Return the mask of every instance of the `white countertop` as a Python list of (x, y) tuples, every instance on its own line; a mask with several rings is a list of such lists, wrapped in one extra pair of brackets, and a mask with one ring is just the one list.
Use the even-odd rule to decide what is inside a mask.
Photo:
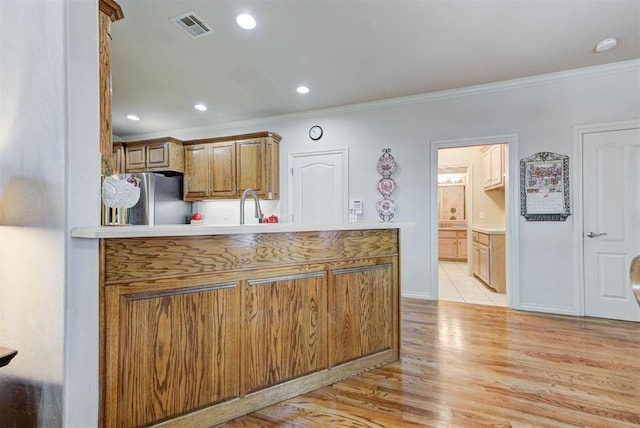
[(71, 233), (72, 237), (93, 239), (100, 238), (156, 237), (177, 236), (224, 235), (235, 234), (266, 233), (275, 233), (321, 231), (357, 230), (376, 229), (397, 229), (416, 226), (414, 223), (386, 222), (366, 223), (324, 224), (313, 225), (293, 224), (282, 223), (274, 224), (228, 225), (190, 225), (186, 224), (172, 225), (140, 226), (142, 225), (78, 227), (73, 228)]
[(505, 234), (505, 228), (502, 226), (490, 226), (486, 225), (488, 226), (474, 226), (473, 225), (472, 230), (487, 234)]

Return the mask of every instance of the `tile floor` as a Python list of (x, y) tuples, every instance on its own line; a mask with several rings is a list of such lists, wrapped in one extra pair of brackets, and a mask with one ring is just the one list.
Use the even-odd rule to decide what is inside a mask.
[(444, 300), (486, 305), (501, 306), (507, 306), (507, 299), (506, 294), (497, 293), (492, 290), (477, 278), (468, 276), (467, 262), (440, 261), (438, 274), (439, 282), (439, 296), (440, 300)]

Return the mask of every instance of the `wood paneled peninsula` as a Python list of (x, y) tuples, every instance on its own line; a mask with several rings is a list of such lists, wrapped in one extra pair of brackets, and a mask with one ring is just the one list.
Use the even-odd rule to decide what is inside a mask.
[(400, 229), (409, 224), (389, 223), (353, 224), (322, 226), (271, 224), (236, 226), (147, 226), (74, 228), (72, 237), (100, 239), (100, 423), (102, 427), (141, 426), (211, 426), (399, 359)]

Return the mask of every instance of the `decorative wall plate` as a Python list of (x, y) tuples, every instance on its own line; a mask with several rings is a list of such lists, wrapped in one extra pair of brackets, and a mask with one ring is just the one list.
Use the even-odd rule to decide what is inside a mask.
[(396, 167), (396, 163), (394, 157), (389, 153), (391, 149), (383, 149), (383, 155), (379, 159), (377, 165), (377, 170), (379, 174), (383, 175), (383, 177), (388, 177), (395, 171)]
[(379, 180), (378, 187), (379, 192), (384, 196), (388, 196), (389, 195), (394, 191), (396, 184), (393, 178), (389, 177), (383, 177), (383, 178)]
[(381, 219), (385, 221), (389, 221), (394, 217), (395, 213), (396, 206), (394, 201), (390, 199), (385, 198), (378, 201), (376, 205), (377, 210)]

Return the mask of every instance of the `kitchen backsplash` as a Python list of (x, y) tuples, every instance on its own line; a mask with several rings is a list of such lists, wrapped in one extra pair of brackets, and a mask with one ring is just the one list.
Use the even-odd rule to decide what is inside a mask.
[[(223, 200), (219, 201), (201, 201), (193, 203), (193, 212), (199, 211), (204, 216), (204, 224), (239, 224), (240, 216), (240, 200)], [(273, 214), (280, 217), (280, 200), (260, 200), (260, 206), (265, 217), (269, 217)], [(255, 211), (253, 199), (249, 198), (245, 202), (245, 224), (257, 224), (258, 220), (254, 217)], [(284, 220), (280, 218), (280, 222)]]

